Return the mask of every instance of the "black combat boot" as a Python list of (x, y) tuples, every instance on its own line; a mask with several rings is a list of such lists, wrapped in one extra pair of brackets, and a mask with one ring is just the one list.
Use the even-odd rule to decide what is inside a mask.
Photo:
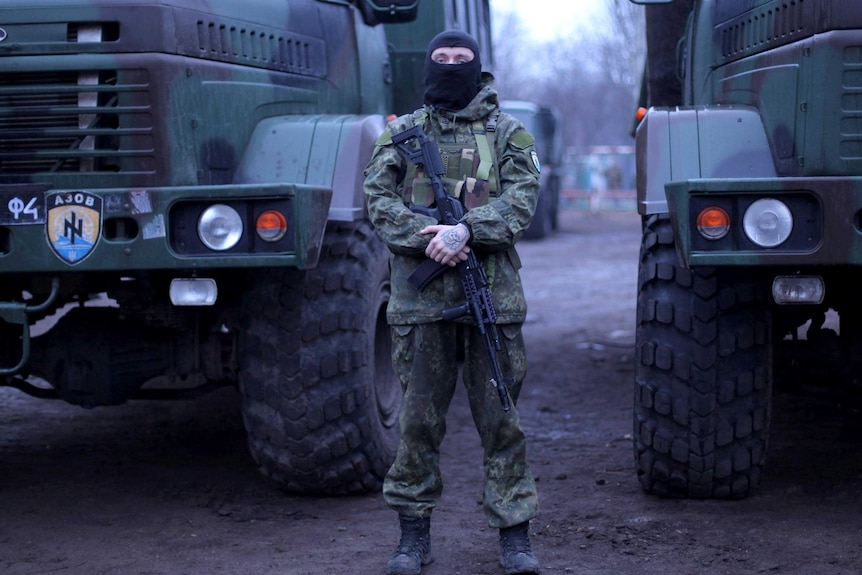
[(529, 521), (513, 526), (500, 529), (500, 562), (507, 575), (539, 574), (539, 563), (536, 557), (532, 553), (528, 535)]
[(401, 536), (398, 548), (388, 564), (387, 575), (419, 575), (423, 566), (432, 562), (430, 542), (430, 517), (422, 518), (417, 518), (399, 515), (399, 519), (401, 531)]

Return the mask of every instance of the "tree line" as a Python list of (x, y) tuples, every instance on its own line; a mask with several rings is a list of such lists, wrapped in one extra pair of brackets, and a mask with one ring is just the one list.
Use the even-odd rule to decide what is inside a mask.
[[(564, 145), (578, 149), (599, 145), (630, 145), (634, 142), (631, 134), (638, 102), (645, 52), (644, 8), (625, 0), (604, 0), (604, 14), (595, 22), (585, 23), (577, 34), (562, 38), (546, 39), (531, 39), (514, 14), (504, 14), (494, 21), (494, 71), (502, 99), (527, 100), (555, 108), (560, 116)], [(577, 9), (577, 2), (571, 2), (572, 10)]]

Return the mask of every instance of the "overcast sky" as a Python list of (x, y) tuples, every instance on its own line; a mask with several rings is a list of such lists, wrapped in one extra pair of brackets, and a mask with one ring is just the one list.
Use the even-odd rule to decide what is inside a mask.
[(574, 32), (587, 30), (600, 20), (605, 12), (606, 0), (491, 0), (490, 4), (495, 27), (508, 13), (515, 12), (522, 23), (526, 32), (537, 39), (549, 39), (570, 34)]

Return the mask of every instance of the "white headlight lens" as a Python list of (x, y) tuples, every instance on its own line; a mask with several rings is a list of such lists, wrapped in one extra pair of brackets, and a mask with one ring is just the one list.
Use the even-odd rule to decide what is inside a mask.
[(825, 291), (825, 285), (823, 279), (818, 276), (779, 276), (774, 279), (772, 289), (774, 301), (779, 304), (819, 304), (823, 302)]
[(198, 233), (201, 240), (208, 248), (219, 251), (227, 250), (235, 246), (241, 238), (243, 231), (243, 222), (237, 211), (226, 205), (219, 204), (208, 207), (202, 214), (198, 223)]
[(176, 278), (171, 281), (169, 293), (172, 304), (176, 306), (212, 306), (216, 301), (218, 292), (216, 283), (214, 279), (206, 278)]
[(781, 201), (774, 199), (762, 199), (754, 202), (746, 211), (743, 218), (743, 228), (746, 235), (751, 241), (762, 247), (772, 247), (782, 244), (789, 236), (793, 227), (793, 219), (790, 209)]

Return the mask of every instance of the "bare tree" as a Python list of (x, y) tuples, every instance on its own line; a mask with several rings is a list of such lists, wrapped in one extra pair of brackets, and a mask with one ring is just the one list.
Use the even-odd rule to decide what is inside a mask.
[(601, 21), (589, 23), (588, 32), (567, 38), (548, 41), (529, 40), (518, 20), (512, 14), (503, 19), (494, 33), (496, 71), (500, 90), (504, 98), (529, 100), (556, 108), (560, 113), (565, 144), (569, 146), (615, 145), (631, 143), (630, 131), (636, 106), (645, 50), (643, 9), (625, 0), (605, 0), (605, 14)]
[(532, 55), (545, 51), (545, 46), (530, 39), (515, 13), (507, 13), (499, 22), (497, 26), (493, 31), (495, 39), (494, 44), (494, 62), (493, 71), (496, 77), (497, 88), (504, 99), (518, 99), (533, 100), (535, 95), (528, 87), (544, 76), (543, 72), (536, 73), (538, 67), (531, 61)]
[(604, 37), (600, 43), (601, 68), (607, 75), (609, 81), (618, 86), (630, 87), (634, 96), (638, 93), (645, 57), (645, 24), (643, 7), (632, 3), (627, 0), (606, 0), (611, 26), (613, 33)]

